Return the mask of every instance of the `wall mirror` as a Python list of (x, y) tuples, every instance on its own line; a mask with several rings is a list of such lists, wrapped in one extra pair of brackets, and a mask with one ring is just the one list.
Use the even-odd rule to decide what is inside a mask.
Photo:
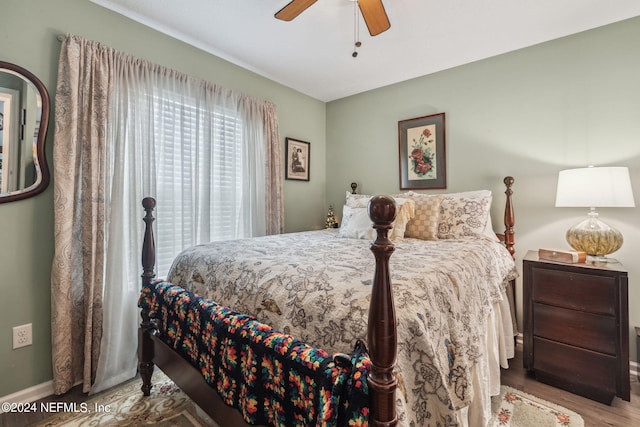
[(46, 188), (50, 180), (50, 174), (46, 160), (44, 148), (48, 124), (50, 107), (49, 95), (43, 83), (31, 73), (23, 68), (0, 60), (0, 203), (24, 199), (40, 193)]

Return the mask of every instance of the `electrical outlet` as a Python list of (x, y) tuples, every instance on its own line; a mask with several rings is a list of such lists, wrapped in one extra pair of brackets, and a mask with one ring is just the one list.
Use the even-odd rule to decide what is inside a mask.
[(32, 323), (14, 327), (13, 328), (13, 349), (15, 349), (27, 346), (32, 345)]

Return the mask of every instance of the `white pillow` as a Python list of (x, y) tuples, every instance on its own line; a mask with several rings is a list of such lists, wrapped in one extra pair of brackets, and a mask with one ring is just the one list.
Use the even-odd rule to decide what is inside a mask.
[[(351, 206), (344, 204), (342, 222), (339, 232), (339, 236), (344, 237), (367, 239), (375, 239), (375, 231), (373, 228), (373, 224), (369, 218), (367, 206), (371, 196), (363, 196), (365, 197), (351, 198)], [(392, 228), (389, 233), (389, 239), (394, 240), (404, 238), (407, 222), (415, 215), (415, 203), (412, 199), (395, 198), (396, 205), (397, 209), (396, 218), (392, 224)]]
[(342, 221), (339, 232), (340, 237), (363, 239), (368, 239), (373, 240), (374, 236), (374, 230), (366, 208), (358, 207), (351, 207), (345, 204), (343, 207), (343, 212)]
[(371, 195), (355, 194), (351, 193), (347, 191), (346, 194), (346, 206), (354, 208), (367, 208), (369, 200), (373, 197)]
[(451, 198), (484, 198), (488, 197), (491, 198), (492, 194), (490, 190), (476, 190), (472, 191), (453, 193), (449, 193), (443, 194), (444, 197)]
[(483, 235), (489, 239), (494, 241), (499, 242), (500, 240), (495, 232), (493, 228), (491, 218), (489, 214), (489, 219), (488, 217), (487, 223), (483, 232)]

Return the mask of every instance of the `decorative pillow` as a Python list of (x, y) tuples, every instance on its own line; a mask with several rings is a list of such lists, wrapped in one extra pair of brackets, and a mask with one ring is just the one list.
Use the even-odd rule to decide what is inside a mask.
[(354, 208), (365, 208), (368, 206), (368, 202), (372, 197), (371, 195), (355, 194), (351, 193), (347, 191), (346, 194), (346, 206)]
[[(451, 193), (445, 196), (449, 197), (472, 198), (492, 198), (492, 193), (488, 190), (475, 190), (477, 191), (472, 191), (456, 193)], [(499, 240), (493, 228), (491, 217), (489, 212), (486, 225), (483, 234), (485, 236), (490, 240), (499, 241)], [(491, 205), (491, 202), (488, 204)]]
[(360, 207), (351, 207), (345, 204), (343, 207), (343, 212), (342, 221), (339, 232), (339, 236), (348, 238), (367, 239), (373, 240), (374, 236), (374, 230), (366, 208)]
[(438, 228), (440, 216), (440, 206), (443, 199), (442, 195), (429, 195), (411, 192), (407, 194), (415, 203), (415, 215), (407, 224), (405, 233), (405, 237), (415, 238), (425, 240), (438, 240)]
[(440, 221), (438, 227), (438, 239), (457, 239), (469, 237), (480, 237), (485, 235), (485, 229), (490, 218), (489, 217), (492, 197), (488, 189), (476, 192), (457, 193), (444, 195), (440, 208)]
[[(375, 236), (375, 231), (372, 223), (368, 215), (368, 202), (372, 196), (363, 196), (355, 198), (350, 198), (348, 192), (347, 201), (343, 208), (343, 213), (342, 222), (338, 236), (345, 237), (374, 240)], [(397, 209), (396, 218), (392, 224), (392, 228), (389, 233), (389, 238), (392, 240), (404, 238), (407, 222), (415, 215), (415, 204), (413, 200), (409, 199), (395, 198)], [(348, 205), (351, 201), (351, 206)]]
[(398, 210), (396, 214), (396, 218), (392, 225), (392, 229), (390, 232), (390, 239), (393, 240), (405, 238), (406, 232), (406, 228), (408, 224), (415, 216), (415, 200), (404, 198), (394, 198)]

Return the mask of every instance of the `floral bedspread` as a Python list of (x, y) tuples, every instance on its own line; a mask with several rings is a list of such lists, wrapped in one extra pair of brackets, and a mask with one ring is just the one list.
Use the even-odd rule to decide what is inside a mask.
[[(399, 422), (403, 425), (457, 425), (455, 411), (468, 405), (473, 398), (472, 368), (483, 352), (482, 338), (487, 330), (487, 319), (495, 303), (501, 299), (507, 282), (517, 276), (514, 260), (501, 244), (486, 239), (446, 240), (425, 241), (413, 238), (395, 242), (396, 250), (389, 261), (398, 327), (398, 355), (396, 369), (399, 380), (397, 403)], [(375, 260), (368, 240), (340, 238), (335, 230), (321, 230), (197, 245), (186, 250), (176, 258), (167, 278), (171, 282), (242, 313), (252, 314), (260, 321), (311, 345), (331, 352), (350, 353), (357, 340), (366, 340), (366, 327)]]
[(324, 350), (312, 347), (257, 321), (254, 317), (236, 312), (196, 295), (170, 283), (157, 281), (142, 289), (138, 304), (149, 317), (159, 321), (160, 338), (199, 370), (208, 384), (215, 388), (222, 399), (228, 405), (237, 408), (248, 423), (276, 427), (315, 426), (319, 427), (366, 426), (369, 410), (368, 385), (364, 379), (371, 365), (363, 343), (358, 341), (351, 355), (339, 353), (331, 355)]

